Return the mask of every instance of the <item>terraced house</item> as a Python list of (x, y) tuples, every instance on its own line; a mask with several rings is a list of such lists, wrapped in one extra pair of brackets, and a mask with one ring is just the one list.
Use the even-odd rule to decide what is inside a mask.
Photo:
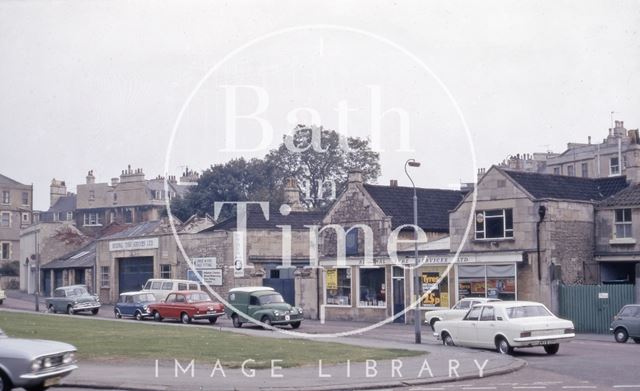
[(32, 185), (26, 185), (0, 174), (0, 266), (5, 265), (10, 262), (18, 262), (22, 260), (20, 249), (20, 230), (32, 223), (33, 202), (33, 190)]

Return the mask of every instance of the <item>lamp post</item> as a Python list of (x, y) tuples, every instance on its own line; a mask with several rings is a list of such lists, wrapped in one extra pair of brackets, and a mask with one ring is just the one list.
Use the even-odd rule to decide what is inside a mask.
[(414, 256), (416, 264), (413, 270), (414, 290), (418, 295), (418, 300), (414, 308), (414, 319), (415, 341), (416, 344), (421, 344), (421, 316), (419, 307), (421, 295), (421, 285), (417, 269), (418, 259), (418, 233), (417, 229), (418, 225), (417, 212), (417, 194), (415, 184), (408, 172), (407, 167), (420, 167), (420, 162), (418, 162), (414, 159), (408, 159), (405, 163), (404, 170), (413, 187), (413, 209), (414, 231)]

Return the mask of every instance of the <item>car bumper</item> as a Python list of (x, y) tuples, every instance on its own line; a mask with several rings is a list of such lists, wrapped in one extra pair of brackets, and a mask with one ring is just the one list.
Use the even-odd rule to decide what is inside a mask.
[(101, 306), (101, 304), (91, 303), (80, 303), (73, 305), (73, 307), (72, 307), (74, 311), (86, 311), (90, 310), (99, 309)]
[(220, 311), (220, 312), (209, 313), (203, 314), (195, 314), (192, 318), (197, 320), (198, 319), (205, 319), (216, 318), (221, 316), (225, 314), (224, 311)]
[(288, 324), (297, 322), (301, 322), (303, 321), (303, 317), (299, 315), (295, 315), (297, 316), (290, 316), (289, 319), (286, 319), (285, 316), (282, 316), (272, 319), (271, 323), (275, 325), (276, 324)]
[(13, 380), (14, 386), (19, 387), (35, 385), (39, 384), (50, 379), (55, 380), (64, 377), (68, 375), (74, 370), (78, 368), (76, 364), (67, 365), (47, 371), (35, 373), (29, 373), (21, 375), (19, 379)]
[(544, 336), (536, 336), (521, 338), (514, 338), (511, 345), (515, 347), (540, 346), (554, 344), (563, 342), (567, 342), (575, 337), (575, 333), (571, 333), (569, 334), (564, 334)]

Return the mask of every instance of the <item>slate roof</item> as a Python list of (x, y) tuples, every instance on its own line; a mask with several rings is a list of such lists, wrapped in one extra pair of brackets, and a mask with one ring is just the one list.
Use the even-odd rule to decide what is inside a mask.
[(55, 204), (50, 207), (47, 212), (66, 212), (70, 211), (72, 212), (76, 210), (76, 203), (77, 197), (74, 193), (69, 195), (60, 197)]
[(0, 184), (9, 185), (24, 185), (8, 177), (1, 174), (0, 175)]
[(600, 202), (598, 206), (603, 207), (623, 207), (640, 206), (640, 184), (635, 184), (637, 185), (630, 186), (623, 190), (607, 198)]
[[(291, 211), (288, 216), (284, 216), (279, 212), (279, 206), (269, 204), (269, 220), (266, 220), (259, 205), (251, 204), (247, 208), (247, 229), (281, 229), (276, 225), (290, 225), (292, 229), (307, 229), (304, 225), (321, 225), (321, 221), (325, 214), (324, 212), (308, 211)], [(236, 229), (236, 216), (224, 220), (218, 224), (203, 231), (203, 232), (219, 230), (232, 230)]]
[(46, 264), (41, 266), (41, 269), (55, 269), (78, 268), (82, 268), (93, 267), (96, 257), (96, 242), (94, 241), (75, 251), (68, 253), (61, 257), (53, 260)]
[(600, 201), (610, 196), (619, 192), (628, 186), (625, 176), (620, 176), (604, 178), (587, 178), (568, 176), (505, 170), (503, 168), (502, 172), (519, 184), (536, 199), (546, 199), (544, 198), (584, 201)]
[(100, 240), (124, 239), (131, 238), (154, 235), (154, 234), (158, 234), (158, 230), (162, 222), (159, 219), (154, 221), (148, 221), (137, 224), (130, 227), (119, 232), (101, 237)]
[[(449, 212), (455, 208), (462, 200), (466, 192), (455, 190), (417, 188), (418, 206), (418, 225), (424, 230), (435, 232), (449, 232)], [(413, 224), (413, 187), (369, 185), (365, 183), (364, 187), (385, 214), (391, 217), (393, 228), (406, 224)]]

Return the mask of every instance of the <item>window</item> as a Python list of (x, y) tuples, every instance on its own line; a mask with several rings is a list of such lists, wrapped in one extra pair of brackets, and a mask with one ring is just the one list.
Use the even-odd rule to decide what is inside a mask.
[(3, 227), (10, 227), (11, 225), (11, 213), (9, 212), (4, 212), (0, 213), (0, 226)]
[(8, 191), (3, 191), (2, 194), (2, 203), (5, 204), (9, 204), (10, 202), (10, 192)]
[(570, 176), (575, 176), (575, 169), (573, 165), (569, 165), (568, 167), (567, 165), (567, 175)]
[(27, 192), (22, 192), (22, 205), (29, 205), (29, 193)]
[(95, 192), (94, 190), (90, 190), (89, 192), (89, 196), (88, 197), (89, 201), (91, 201), (95, 200)]
[(103, 216), (98, 213), (84, 213), (84, 220), (83, 225), (86, 226), (98, 226), (102, 225), (102, 217)]
[(27, 224), (28, 224), (30, 219), (29, 218), (29, 214), (27, 213), (22, 213), (22, 223)]
[(385, 273), (385, 268), (359, 268), (359, 306), (376, 306), (380, 307), (386, 305)]
[(133, 210), (131, 209), (125, 209), (124, 212), (124, 222), (127, 223), (133, 223)]
[(620, 173), (619, 158), (617, 157), (613, 157), (611, 158), (610, 159), (610, 175), (619, 175)]
[(561, 168), (559, 167), (554, 167), (553, 172), (554, 175), (561, 175)]
[(469, 311), (464, 319), (465, 320), (471, 321), (475, 321), (479, 320), (480, 315), (482, 308), (483, 307), (478, 306), (473, 308)]
[(494, 307), (484, 307), (480, 319), (482, 321), (493, 321), (494, 319)]
[(164, 282), (163, 281), (161, 290), (173, 290), (173, 282)]
[(199, 290), (199, 285), (197, 284), (189, 284), (189, 290)]
[(11, 245), (11, 244), (7, 242), (3, 242), (0, 247), (0, 259), (5, 260), (6, 260), (10, 259)]
[(172, 265), (167, 264), (161, 264), (160, 267), (160, 278), (172, 279), (170, 278), (172, 278), (171, 271), (172, 273), (171, 266)]
[(346, 251), (346, 255), (349, 256), (358, 255), (358, 231), (357, 229), (353, 229), (347, 232), (345, 239)]
[(618, 315), (618, 317), (633, 317), (639, 314), (640, 313), (639, 308), (640, 307), (631, 306), (627, 306), (622, 309)]
[(113, 195), (113, 202), (116, 203), (117, 203), (118, 198), (117, 193), (114, 192)]
[(505, 265), (458, 265), (458, 297), (461, 299), (467, 297), (484, 297), (505, 300), (516, 300), (516, 273), (514, 264), (509, 264)]
[(340, 305), (351, 306), (351, 268), (334, 268), (326, 270), (326, 305)]
[(110, 271), (108, 266), (101, 266), (100, 271), (100, 284), (101, 288), (109, 288), (110, 286)]
[(589, 164), (585, 162), (581, 164), (581, 176), (584, 177), (589, 177), (588, 165)]
[(185, 283), (178, 283), (178, 290), (181, 291), (187, 290), (187, 284)]
[(186, 301), (185, 295), (179, 294), (177, 295), (176, 296), (176, 300), (174, 300), (178, 303), (185, 303)]
[(165, 302), (168, 303), (176, 302), (176, 294), (169, 294), (166, 299)]
[(154, 290), (160, 290), (162, 285), (163, 284), (159, 281), (153, 281), (151, 284), (151, 289)]
[(553, 316), (544, 306), (538, 305), (530, 305), (528, 306), (520, 306), (512, 307), (507, 309), (507, 314), (509, 318), (514, 319), (518, 318), (535, 317), (540, 317)]
[(632, 237), (632, 216), (631, 209), (615, 209), (615, 238), (628, 238)]
[(68, 212), (66, 213), (67, 217), (66, 220), (69, 221), (73, 220), (73, 212)]
[(498, 209), (496, 210), (491, 210), (478, 212), (476, 216), (476, 239), (496, 239), (513, 238), (513, 216), (512, 209)]
[(459, 302), (451, 309), (459, 309), (457, 310), (469, 309), (470, 307), (471, 302), (467, 300), (464, 300)]

